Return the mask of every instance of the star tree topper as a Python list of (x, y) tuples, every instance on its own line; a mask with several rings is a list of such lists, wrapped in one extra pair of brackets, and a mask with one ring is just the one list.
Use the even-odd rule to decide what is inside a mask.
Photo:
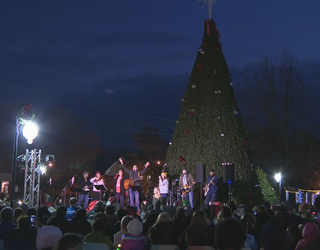
[(205, 2), (205, 4), (201, 7), (203, 8), (207, 5), (208, 7), (209, 19), (212, 19), (212, 13), (214, 4), (218, 5), (217, 6), (219, 5), (215, 2), (218, 0), (196, 0), (200, 2)]

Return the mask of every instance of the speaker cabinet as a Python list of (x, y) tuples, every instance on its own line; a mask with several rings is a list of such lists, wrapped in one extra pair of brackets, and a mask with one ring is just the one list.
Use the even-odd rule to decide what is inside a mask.
[(234, 183), (235, 181), (235, 172), (234, 165), (229, 163), (225, 163), (223, 166), (223, 179), (224, 183)]
[(194, 178), (195, 182), (205, 182), (206, 180), (206, 166), (203, 164), (195, 164), (194, 167)]

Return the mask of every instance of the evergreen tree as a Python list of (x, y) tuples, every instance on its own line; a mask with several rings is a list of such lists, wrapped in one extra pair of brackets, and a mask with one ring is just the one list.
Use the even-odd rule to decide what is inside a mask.
[(222, 46), (219, 40), (220, 35), (213, 20), (209, 19), (204, 22), (204, 33), (201, 46), (198, 49), (198, 54), (191, 73), (186, 91), (184, 96), (181, 100), (181, 109), (174, 134), (167, 152), (166, 159), (170, 171), (174, 173), (181, 173), (182, 166), (186, 166), (189, 172), (193, 174), (194, 164), (205, 164), (207, 167), (207, 173), (213, 167), (218, 176), (222, 176), (223, 172), (223, 168), (222, 163), (233, 163), (235, 167), (236, 181), (250, 179), (250, 168), (248, 158), (244, 127), (235, 96), (228, 66), (224, 57), (222, 50)]
[(256, 167), (255, 171), (258, 179), (260, 188), (263, 195), (264, 200), (269, 202), (271, 204), (278, 204), (279, 202), (279, 197), (278, 197), (276, 192), (272, 187), (268, 181), (267, 179), (267, 175), (260, 167)]

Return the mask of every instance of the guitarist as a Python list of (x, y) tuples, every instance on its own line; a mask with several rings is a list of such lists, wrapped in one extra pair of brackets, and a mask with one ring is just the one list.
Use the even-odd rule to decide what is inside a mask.
[(206, 196), (206, 201), (205, 205), (209, 205), (209, 201), (214, 202), (216, 201), (216, 196), (218, 189), (218, 178), (215, 174), (214, 170), (212, 168), (210, 171), (210, 174), (207, 179), (207, 185), (206, 187), (210, 188), (209, 189)]
[(114, 191), (115, 189), (115, 197), (117, 201), (120, 206), (120, 208), (124, 208), (124, 202), (125, 194), (124, 181), (127, 179), (125, 175), (123, 175), (123, 171), (120, 169), (118, 173), (115, 176), (113, 181), (115, 185)]
[(83, 204), (82, 208), (85, 209), (88, 207), (89, 190), (91, 190), (87, 187), (91, 184), (90, 183), (88, 179), (89, 172), (88, 171), (84, 171), (83, 173), (83, 177), (79, 178), (78, 183), (79, 187), (82, 188), (83, 191), (79, 194), (78, 199), (78, 206), (81, 206), (83, 202)]
[(132, 170), (130, 170), (124, 166), (122, 158), (119, 158), (120, 166), (123, 170), (129, 174), (129, 179), (137, 180), (134, 184), (129, 190), (130, 204), (130, 206), (136, 206), (138, 211), (140, 212), (140, 203), (139, 199), (140, 197), (139, 192), (143, 193), (142, 192), (142, 189), (139, 178), (146, 172), (147, 168), (150, 164), (148, 161), (145, 165), (145, 166), (144, 170), (140, 171), (138, 171), (138, 168), (135, 164), (132, 168)]
[(189, 173), (187, 171), (186, 167), (183, 167), (182, 170), (182, 175), (181, 175), (179, 180), (179, 184), (182, 189), (185, 189), (185, 187), (189, 188), (191, 191), (188, 192), (184, 198), (188, 198), (186, 199), (189, 200), (190, 208), (193, 209), (193, 190), (194, 180), (193, 176)]

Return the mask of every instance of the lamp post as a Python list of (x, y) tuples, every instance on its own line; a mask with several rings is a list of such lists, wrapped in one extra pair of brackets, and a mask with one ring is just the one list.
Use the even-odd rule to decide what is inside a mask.
[(33, 139), (37, 136), (38, 132), (38, 128), (35, 124), (30, 121), (32, 120), (22, 120), (20, 115), (19, 112), (19, 108), (16, 116), (15, 129), (15, 137), (13, 145), (13, 149), (12, 170), (11, 191), (11, 207), (14, 208), (15, 202), (15, 195), (16, 175), (16, 169), (17, 151), (18, 147), (19, 131), (20, 125), (24, 124), (23, 130), (23, 134), (29, 144), (33, 144)]
[(277, 182), (278, 184), (279, 182), (279, 192), (280, 206), (281, 204), (282, 199), (281, 196), (281, 192), (282, 194), (281, 190), (282, 174), (281, 173), (277, 173), (276, 175), (275, 173), (275, 179)]

